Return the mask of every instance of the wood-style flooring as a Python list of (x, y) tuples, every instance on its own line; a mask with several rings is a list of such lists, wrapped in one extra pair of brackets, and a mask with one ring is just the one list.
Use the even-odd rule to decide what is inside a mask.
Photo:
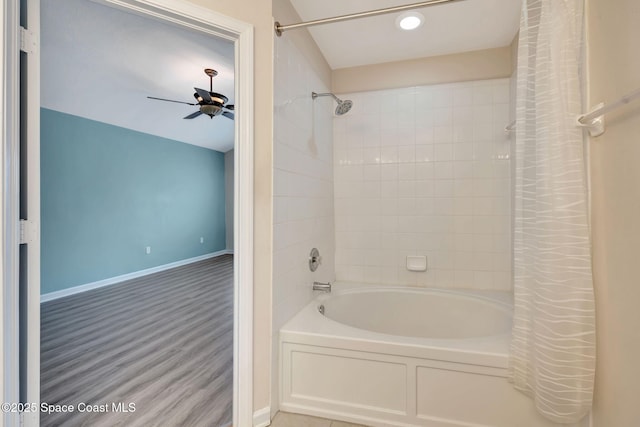
[[(41, 304), (41, 401), (51, 405), (72, 404), (77, 411), (41, 415), (41, 426), (143, 427), (216, 427), (230, 425), (232, 416), (233, 301), (233, 256), (225, 255)], [(107, 405), (96, 409), (108, 408), (106, 412), (77, 412), (81, 403), (89, 405)], [(117, 412), (112, 404), (135, 405), (135, 411)]]

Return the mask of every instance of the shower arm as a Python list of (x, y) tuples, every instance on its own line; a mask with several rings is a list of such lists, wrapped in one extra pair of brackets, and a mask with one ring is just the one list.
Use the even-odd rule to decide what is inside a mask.
[(320, 93), (312, 92), (312, 99), (316, 99), (318, 97), (326, 96), (330, 96), (334, 98), (338, 104), (341, 104), (343, 101), (337, 97), (337, 96), (332, 93)]
[(283, 25), (276, 21), (275, 24), (275, 33), (279, 38), (285, 30), (302, 28), (330, 23), (339, 22), (361, 18), (369, 17), (392, 13), (429, 6), (433, 6), (438, 4), (458, 1), (462, 0), (430, 0), (416, 3), (398, 6), (351, 14), (328, 18), (319, 19), (295, 24)]

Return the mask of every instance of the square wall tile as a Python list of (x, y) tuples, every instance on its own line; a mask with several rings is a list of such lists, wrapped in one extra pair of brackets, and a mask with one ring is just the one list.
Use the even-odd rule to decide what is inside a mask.
[[(358, 105), (344, 121), (334, 120), (334, 169), (336, 246), (340, 255), (336, 275), (338, 280), (361, 280), (372, 283), (408, 284), (414, 286), (433, 286), (490, 289), (510, 289), (511, 259), (510, 227), (511, 221), (511, 143), (502, 130), (510, 119), (511, 83), (509, 79), (490, 80), (357, 93)], [(428, 252), (430, 266), (425, 274), (406, 271), (405, 256)], [(290, 205), (277, 205), (277, 221), (289, 216)], [(394, 108), (383, 112), (377, 101), (382, 94)], [(286, 194), (297, 194), (300, 186), (289, 184)], [(312, 168), (302, 160), (296, 174)], [(279, 182), (293, 175), (282, 175)], [(295, 134), (295, 129), (284, 132)]]

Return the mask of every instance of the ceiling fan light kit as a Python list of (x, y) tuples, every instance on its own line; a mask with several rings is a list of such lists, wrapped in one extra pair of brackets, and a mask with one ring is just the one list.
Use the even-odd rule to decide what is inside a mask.
[(220, 93), (213, 92), (213, 77), (217, 76), (218, 72), (215, 70), (207, 67), (204, 71), (206, 75), (210, 77), (210, 87), (209, 91), (198, 88), (194, 88), (196, 92), (193, 95), (197, 102), (197, 104), (154, 97), (147, 97), (151, 99), (185, 104), (190, 105), (199, 106), (199, 110), (191, 114), (187, 115), (184, 119), (192, 119), (201, 115), (204, 114), (212, 118), (219, 115), (222, 115), (232, 120), (234, 119), (234, 105), (226, 105), (228, 98)]

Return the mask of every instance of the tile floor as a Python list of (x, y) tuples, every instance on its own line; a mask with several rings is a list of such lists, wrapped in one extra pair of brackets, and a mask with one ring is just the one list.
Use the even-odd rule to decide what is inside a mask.
[(360, 424), (355, 424), (339, 421), (335, 421), (327, 419), (297, 414), (282, 412), (278, 412), (272, 421), (270, 427), (367, 427)]

